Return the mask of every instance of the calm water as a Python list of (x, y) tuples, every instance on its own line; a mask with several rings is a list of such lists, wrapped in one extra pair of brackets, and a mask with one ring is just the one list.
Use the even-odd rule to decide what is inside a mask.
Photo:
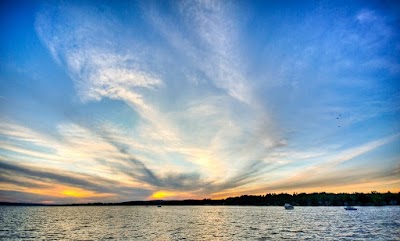
[(286, 210), (282, 207), (238, 207), (216, 206), (197, 206), (183, 207), (165, 206), (158, 208), (153, 206), (145, 207), (130, 206), (70, 207), (4, 207), (0, 208), (0, 240), (14, 239), (27, 240), (49, 239), (78, 240), (105, 240), (109, 239), (124, 240), (278, 240), (286, 239), (301, 240), (400, 240), (400, 206), (382, 207), (361, 207), (356, 211), (346, 211), (341, 207), (297, 207), (293, 210)]

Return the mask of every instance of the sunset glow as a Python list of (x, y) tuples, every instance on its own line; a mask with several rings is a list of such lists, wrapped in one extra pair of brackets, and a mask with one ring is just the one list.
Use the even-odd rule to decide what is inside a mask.
[(23, 3), (9, 1), (1, 5), (1, 21), (0, 86), (0, 201), (56, 203), (115, 202), (138, 200), (225, 198), (230, 196), (287, 192), (400, 192), (400, 57), (399, 10), (391, 2), (359, 1), (340, 2), (332, 1), (208, 1), (27, 1)]

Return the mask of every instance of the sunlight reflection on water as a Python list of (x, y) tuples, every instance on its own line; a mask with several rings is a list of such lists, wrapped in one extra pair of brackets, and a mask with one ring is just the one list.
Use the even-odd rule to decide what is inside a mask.
[(11, 207), (1, 206), (0, 211), (0, 239), (34, 240), (41, 239), (88, 240), (103, 240), (107, 239), (126, 240), (280, 240), (284, 239), (303, 240), (400, 240), (400, 206), (382, 207), (359, 207), (357, 211), (346, 211), (341, 207), (297, 207), (293, 210), (286, 210), (282, 207), (250, 207), (216, 206), (164, 206), (160, 208), (153, 206), (146, 207), (142, 206), (42, 207)]

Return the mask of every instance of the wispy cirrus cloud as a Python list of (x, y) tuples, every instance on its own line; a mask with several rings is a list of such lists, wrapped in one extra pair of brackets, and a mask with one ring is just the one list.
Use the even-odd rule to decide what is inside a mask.
[[(199, 169), (200, 173), (210, 175), (206, 182), (213, 182), (216, 177), (231, 180), (242, 174), (239, 167), (246, 167), (248, 161), (259, 161), (265, 154), (263, 149), (284, 145), (277, 132), (272, 130), (275, 126), (264, 109), (252, 98), (250, 81), (245, 79), (243, 69), (239, 63), (240, 52), (234, 48), (238, 34), (229, 12), (222, 3), (176, 3), (182, 18), (188, 27), (194, 30), (187, 46), (193, 51), (183, 57), (189, 59), (197, 53), (206, 58), (194, 58), (186, 68), (192, 68), (192, 72), (201, 74), (215, 86), (222, 89), (225, 93), (215, 95), (210, 85), (207, 98), (197, 94), (190, 96), (180, 95), (188, 102), (165, 106), (162, 102), (164, 98), (161, 93), (181, 95), (175, 89), (171, 89), (171, 80), (161, 73), (154, 72), (143, 58), (150, 58), (154, 55), (141, 50), (138, 56), (136, 47), (128, 47), (124, 52), (118, 45), (118, 38), (111, 40), (109, 36), (113, 36), (113, 31), (107, 29), (113, 22), (102, 19), (95, 24), (90, 13), (82, 18), (83, 24), (70, 21), (67, 32), (62, 26), (63, 22), (53, 18), (52, 15), (77, 19), (82, 13), (73, 8), (63, 7), (45, 11), (39, 14), (36, 23), (37, 32), (50, 51), (61, 64), (65, 66), (74, 82), (82, 101), (97, 101), (104, 97), (123, 101), (130, 105), (134, 111), (140, 115), (140, 120), (132, 133), (147, 150), (128, 145), (131, 152), (140, 151), (143, 159), (152, 163), (155, 159), (168, 161), (179, 155), (183, 156), (184, 160), (194, 164), (194, 170)], [(151, 15), (152, 26), (173, 46), (178, 47), (176, 41), (185, 42), (183, 35), (178, 32), (164, 32), (162, 21)], [(166, 178), (161, 181), (157, 180), (155, 174), (148, 176), (154, 179), (152, 184), (171, 181), (176, 183), (178, 179), (186, 183), (183, 177), (198, 178), (199, 174), (190, 171), (186, 174), (179, 174), (175, 179), (169, 174), (163, 174)], [(235, 109), (238, 105), (249, 116), (245, 117), (237, 114)], [(247, 149), (246, 153), (233, 147), (240, 146)], [(104, 44), (96, 45), (95, 40), (103, 39)], [(149, 42), (145, 50), (151, 49), (153, 43)], [(155, 57), (168, 58), (162, 55)], [(192, 43), (195, 48), (189, 47)]]
[[(300, 158), (299, 166), (295, 172), (291, 169), (287, 169), (288, 166), (293, 165), (293, 163), (279, 163), (279, 169), (286, 170), (281, 172), (282, 177), (277, 181), (269, 179), (263, 184), (263, 188), (254, 190), (247, 190), (247, 192), (258, 193), (263, 192), (263, 190), (277, 191), (302, 190), (309, 190), (318, 191), (322, 186), (327, 190), (337, 192), (343, 186), (347, 186), (348, 189), (354, 191), (361, 188), (368, 193), (368, 183), (373, 183), (380, 188), (390, 184), (392, 188), (399, 182), (396, 175), (398, 167), (390, 160), (391, 165), (387, 165), (383, 168), (371, 168), (371, 166), (380, 165), (377, 163), (357, 163), (356, 159), (385, 145), (395, 142), (399, 140), (400, 134), (398, 133), (383, 138), (365, 143), (359, 146), (333, 151), (317, 154), (315, 159), (313, 155), (307, 154), (305, 158)], [(353, 162), (353, 165), (342, 165), (346, 162)], [(294, 154), (290, 155), (293, 161)]]
[(253, 96), (251, 92), (251, 83), (244, 74), (244, 65), (241, 56), (239, 45), (239, 25), (237, 16), (234, 15), (234, 8), (237, 7), (228, 3), (224, 3), (216, 1), (195, 1), (193, 2), (181, 2), (178, 7), (189, 28), (194, 29), (194, 35), (201, 39), (198, 43), (199, 51), (200, 55), (205, 55), (206, 58), (201, 60), (196, 63), (210, 80), (214, 82), (219, 87), (226, 90), (229, 95), (240, 101), (247, 103), (253, 102)]
[[(63, 108), (43, 99), (34, 111), (52, 127), (39, 129), (31, 122), (18, 120), (11, 110), (9, 119), (0, 119), (0, 155), (5, 164), (3, 182), (12, 196), (29, 191), (23, 181), (30, 180), (36, 188), (32, 198), (36, 200), (42, 189), (44, 199), (49, 192), (59, 193), (59, 199), (78, 200), (80, 191), (85, 198), (112, 198), (133, 199), (154, 198), (162, 196), (200, 198), (211, 195), (222, 197), (232, 193), (256, 192), (267, 189), (279, 190), (287, 188), (312, 190), (319, 182), (327, 186), (336, 172), (343, 174), (343, 188), (370, 172), (362, 170), (353, 178), (346, 178), (354, 166), (373, 165), (359, 160), (361, 156), (395, 145), (397, 138), (388, 133), (398, 133), (398, 125), (393, 124), (399, 108), (394, 104), (399, 97), (395, 82), (399, 62), (393, 58), (398, 52), (398, 37), (393, 25), (381, 11), (367, 7), (357, 7), (344, 10), (338, 6), (332, 9), (321, 3), (299, 9), (308, 14), (295, 14), (284, 6), (275, 6), (267, 11), (261, 11), (255, 3), (208, 1), (169, 1), (162, 3), (123, 3), (125, 12), (113, 4), (94, 6), (89, 3), (48, 3), (39, 8), (34, 26), (38, 37), (60, 69), (65, 72), (65, 85), (71, 86), (73, 100), (63, 100)], [(376, 173), (364, 182), (377, 181), (387, 169), (377, 167)], [(393, 165), (394, 150), (385, 155), (386, 167)], [(59, 185), (54, 190), (45, 185), (44, 179)], [(68, 182), (64, 173), (78, 180)], [(51, 104), (52, 108), (37, 110)], [(116, 188), (111, 190), (108, 181)]]
[[(41, 148), (27, 152), (23, 149), (16, 146), (15, 139), (9, 139), (8, 144), (1, 147), (6, 151), (0, 166), (2, 177), (1, 181), (5, 187), (16, 185), (24, 188), (20, 190), (29, 192), (27, 188), (33, 188), (46, 190), (57, 185), (66, 187), (53, 191), (54, 195), (61, 193), (68, 192), (68, 188), (80, 188), (81, 192), (85, 190), (91, 191), (94, 199), (96, 194), (107, 194), (129, 199), (130, 195), (142, 193), (142, 199), (148, 197), (150, 193), (159, 190), (170, 190), (180, 192), (185, 191), (197, 195), (208, 195), (212, 192), (221, 191), (246, 184), (257, 178), (257, 174), (264, 165), (260, 162), (252, 163), (249, 167), (232, 176), (221, 181), (207, 178), (198, 172), (184, 172), (169, 170), (161, 172), (154, 167), (154, 160), (145, 159), (146, 163), (136, 157), (131, 153), (140, 150), (140, 145), (135, 148), (135, 144), (114, 132), (104, 131), (101, 126), (95, 127), (78, 126), (74, 124), (63, 124), (59, 131), (63, 141), (58, 142), (54, 139), (48, 139), (26, 128), (21, 128), (17, 139), (38, 140), (30, 143)], [(45, 155), (41, 151), (52, 146), (52, 152)], [(17, 129), (17, 124), (7, 124)], [(28, 181), (31, 185), (20, 185)], [(10, 150), (16, 154), (7, 154)], [(44, 162), (48, 168), (42, 168)], [(2, 136), (6, 133), (3, 129)], [(45, 183), (53, 183), (49, 186)], [(78, 164), (79, 168), (75, 169)]]

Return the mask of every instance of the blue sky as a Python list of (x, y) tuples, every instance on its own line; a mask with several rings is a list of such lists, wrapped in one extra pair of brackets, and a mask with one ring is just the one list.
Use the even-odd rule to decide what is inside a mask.
[(399, 4), (394, 1), (142, 1), (135, 2), (88, 1), (5, 1), (1, 5), (0, 76), (0, 200), (5, 201), (62, 203), (69, 202), (116, 201), (151, 199), (220, 198), (244, 194), (263, 194), (271, 192), (312, 192), (317, 191), (340, 192), (400, 191), (400, 67)]

